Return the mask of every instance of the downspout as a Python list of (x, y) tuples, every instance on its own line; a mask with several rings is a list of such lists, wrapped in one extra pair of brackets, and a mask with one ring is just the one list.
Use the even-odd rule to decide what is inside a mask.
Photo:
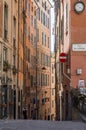
[(71, 79), (64, 71), (64, 62), (63, 65), (63, 74), (70, 82), (71, 80)]

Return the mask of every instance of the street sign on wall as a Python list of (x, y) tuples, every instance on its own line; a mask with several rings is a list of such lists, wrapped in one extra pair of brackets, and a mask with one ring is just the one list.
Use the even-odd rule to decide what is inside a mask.
[(64, 63), (65, 61), (66, 63), (67, 57), (66, 53), (62, 52), (61, 54), (60, 52), (59, 58), (60, 62)]
[(80, 44), (72, 44), (72, 51), (86, 51), (86, 43), (82, 44), (84, 43)]
[(85, 83), (84, 80), (78, 80), (78, 87), (80, 88), (81, 87), (85, 87)]

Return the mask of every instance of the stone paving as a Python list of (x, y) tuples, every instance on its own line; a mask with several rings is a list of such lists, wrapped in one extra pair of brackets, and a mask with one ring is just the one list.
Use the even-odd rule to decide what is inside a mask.
[(65, 121), (44, 121), (36, 120), (38, 121), (34, 120), (7, 120), (3, 121), (4, 120), (0, 121), (0, 130), (86, 130), (86, 123), (80, 122)]

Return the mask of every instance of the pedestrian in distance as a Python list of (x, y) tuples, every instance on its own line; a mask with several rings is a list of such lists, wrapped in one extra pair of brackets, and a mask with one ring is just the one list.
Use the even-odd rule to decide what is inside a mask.
[(27, 112), (26, 108), (23, 108), (23, 118), (26, 119), (27, 119)]

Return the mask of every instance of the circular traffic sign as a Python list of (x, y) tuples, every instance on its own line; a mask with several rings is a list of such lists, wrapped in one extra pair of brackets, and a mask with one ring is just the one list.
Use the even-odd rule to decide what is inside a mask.
[(60, 52), (59, 58), (60, 62), (64, 63), (65, 61), (66, 63), (67, 57), (66, 53), (62, 52), (61, 54)]

